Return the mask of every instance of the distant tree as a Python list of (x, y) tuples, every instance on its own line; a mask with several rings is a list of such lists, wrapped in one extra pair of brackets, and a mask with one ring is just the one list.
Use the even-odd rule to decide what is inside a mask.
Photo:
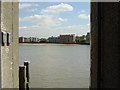
[(24, 39), (27, 39), (25, 36)]
[(79, 42), (84, 43), (86, 42), (86, 40), (82, 40)]
[(83, 39), (84, 40), (80, 40), (80, 38), (77, 38), (75, 39), (76, 43), (85, 43), (87, 41)]
[(75, 39), (76, 43), (80, 43), (81, 40), (78, 38)]
[(53, 37), (49, 37), (48, 40), (57, 38), (55, 37), (51, 36)]
[(43, 39), (40, 39), (40, 43), (47, 43), (48, 41), (49, 40), (45, 38), (41, 38)]

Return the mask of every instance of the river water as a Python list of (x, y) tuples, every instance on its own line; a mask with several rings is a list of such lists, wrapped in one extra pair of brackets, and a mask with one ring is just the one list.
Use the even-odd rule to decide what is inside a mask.
[(88, 88), (89, 86), (89, 82), (90, 64), (90, 46), (88, 45), (62, 45), (50, 44), (44, 45), (44, 44), (42, 45), (19, 45), (19, 64), (22, 65), (24, 61), (30, 61), (30, 86), (33, 88)]

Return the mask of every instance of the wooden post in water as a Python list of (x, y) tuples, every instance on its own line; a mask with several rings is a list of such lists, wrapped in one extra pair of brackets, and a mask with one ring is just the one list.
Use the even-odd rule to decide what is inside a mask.
[(22, 90), (26, 90), (26, 85), (27, 81), (26, 74), (26, 66), (19, 66), (19, 88)]
[(30, 86), (29, 84), (30, 80), (30, 75), (29, 66), (30, 62), (28, 61), (24, 61), (24, 66), (26, 66), (26, 74), (27, 82), (26, 86), (27, 90), (29, 90)]

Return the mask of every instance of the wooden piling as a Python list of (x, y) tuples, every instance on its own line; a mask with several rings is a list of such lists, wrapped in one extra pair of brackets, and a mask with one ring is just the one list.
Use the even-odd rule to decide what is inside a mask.
[(30, 83), (30, 69), (29, 71), (30, 62), (28, 61), (24, 61), (24, 66), (26, 66), (26, 74), (27, 82), (26, 86), (27, 90), (29, 90), (30, 86), (29, 81)]
[(26, 66), (19, 66), (19, 88), (22, 90), (26, 90), (26, 85), (27, 81), (26, 74)]

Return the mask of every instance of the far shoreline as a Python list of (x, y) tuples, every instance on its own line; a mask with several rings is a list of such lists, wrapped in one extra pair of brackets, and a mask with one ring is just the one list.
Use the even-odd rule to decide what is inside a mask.
[(68, 44), (64, 43), (66, 44), (62, 43), (19, 43), (19, 45), (91, 45), (87, 43), (83, 43), (77, 44), (79, 43)]

